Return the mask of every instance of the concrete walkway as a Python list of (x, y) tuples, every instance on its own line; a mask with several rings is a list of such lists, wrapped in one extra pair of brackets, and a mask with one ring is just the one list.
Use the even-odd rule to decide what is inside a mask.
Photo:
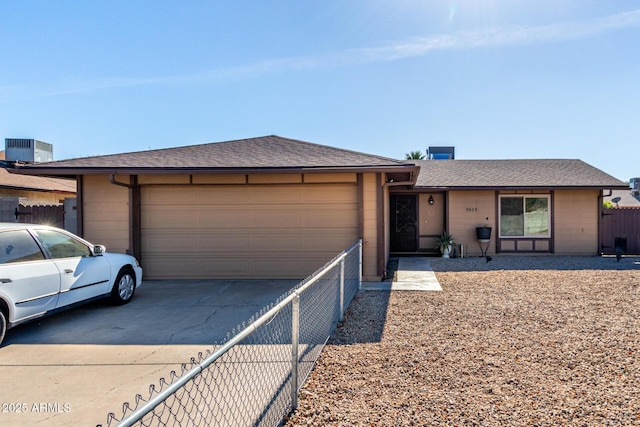
[(398, 266), (395, 278), (393, 282), (368, 282), (362, 284), (362, 290), (382, 290), (386, 291), (391, 290), (432, 291), (443, 291), (437, 278), (430, 265), (428, 257), (400, 257), (398, 261)]

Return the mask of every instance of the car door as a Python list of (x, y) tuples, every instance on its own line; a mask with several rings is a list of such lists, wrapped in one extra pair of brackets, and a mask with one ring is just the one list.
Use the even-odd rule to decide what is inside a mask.
[(34, 232), (42, 243), (49, 256), (58, 268), (60, 275), (60, 293), (57, 303), (57, 308), (109, 293), (110, 289), (110, 265), (105, 256), (93, 256), (90, 246), (86, 243), (69, 234), (57, 230), (56, 229), (34, 229)]
[(41, 249), (30, 233), (25, 229), (0, 231), (0, 296), (10, 304), (11, 313), (9, 321), (15, 323), (39, 316), (56, 307), (60, 288), (60, 276), (58, 268), (53, 261), (46, 259)]

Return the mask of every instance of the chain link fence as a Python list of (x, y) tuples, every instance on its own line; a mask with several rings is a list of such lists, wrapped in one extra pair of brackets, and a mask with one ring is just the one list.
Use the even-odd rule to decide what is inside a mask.
[(148, 399), (136, 394), (134, 403), (125, 402), (119, 419), (113, 412), (107, 416), (107, 426), (201, 426), (205, 425), (244, 426), (278, 426), (287, 414), (296, 408), (298, 391), (309, 375), (325, 344), (338, 323), (342, 321), (345, 310), (359, 288), (361, 283), (362, 243), (360, 240), (288, 292), (270, 306), (264, 308), (245, 324), (230, 332), (226, 340), (194, 358), (188, 364), (183, 364), (180, 373), (172, 371), (168, 380), (160, 379), (159, 387), (150, 386)]

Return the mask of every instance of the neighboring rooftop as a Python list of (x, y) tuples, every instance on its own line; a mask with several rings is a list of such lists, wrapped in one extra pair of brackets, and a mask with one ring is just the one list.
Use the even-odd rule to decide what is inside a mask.
[(451, 189), (472, 189), (485, 188), (489, 189), (520, 188), (585, 188), (610, 189), (628, 187), (625, 183), (580, 160), (546, 159), (529, 160), (419, 160), (415, 163), (420, 166), (420, 171), (415, 188)]
[(611, 195), (604, 197), (604, 201), (610, 201), (614, 207), (627, 207), (640, 208), (640, 195), (634, 195), (630, 188), (625, 190), (613, 190)]
[(4, 167), (0, 167), (0, 188), (31, 191), (65, 193), (72, 195), (76, 194), (76, 181), (71, 179), (65, 179), (45, 177), (20, 175), (9, 173)]

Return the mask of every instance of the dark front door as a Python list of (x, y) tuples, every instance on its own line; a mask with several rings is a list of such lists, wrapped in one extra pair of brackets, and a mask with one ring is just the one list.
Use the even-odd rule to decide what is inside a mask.
[(391, 229), (390, 236), (390, 248), (391, 252), (417, 252), (417, 214), (416, 203), (417, 197), (414, 195), (390, 195), (390, 202), (391, 207), (390, 224)]

